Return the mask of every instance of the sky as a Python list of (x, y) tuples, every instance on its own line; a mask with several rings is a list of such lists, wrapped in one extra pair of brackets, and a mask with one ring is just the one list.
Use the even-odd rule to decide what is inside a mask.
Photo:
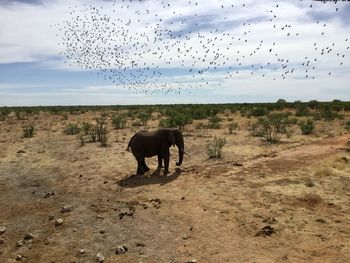
[(335, 99), (350, 101), (350, 1), (344, 1), (268, 0), (264, 1), (242, 0), (176, 0), (0, 0), (0, 106), (153, 104), (273, 102), (281, 98), (290, 101), (300, 100), (305, 101), (313, 100), (328, 101)]

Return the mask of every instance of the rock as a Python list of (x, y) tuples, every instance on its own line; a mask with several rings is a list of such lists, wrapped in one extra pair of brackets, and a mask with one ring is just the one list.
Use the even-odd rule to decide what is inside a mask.
[(72, 207), (70, 206), (65, 206), (61, 208), (61, 213), (67, 213), (72, 211)]
[(275, 229), (269, 225), (267, 226), (266, 226), (259, 230), (256, 234), (256, 236), (270, 236), (275, 233), (276, 233)]
[(55, 226), (57, 227), (62, 225), (64, 221), (62, 220), (64, 219), (59, 219), (55, 220)]
[(136, 244), (137, 247), (144, 247), (146, 245), (142, 244), (144, 243), (138, 242)]
[(0, 229), (0, 235), (4, 234), (6, 232), (6, 228), (3, 226), (1, 226)]
[(118, 255), (119, 254), (125, 254), (128, 250), (128, 248), (126, 246), (122, 245), (123, 246), (118, 246), (116, 250), (116, 254)]
[(79, 254), (82, 254), (80, 255), (85, 254), (86, 250), (85, 252), (85, 249), (82, 248), (79, 250)]
[(26, 153), (26, 151), (25, 151), (21, 149), (17, 151), (18, 154), (22, 153)]
[(54, 216), (52, 215), (50, 215), (48, 220), (50, 221), (54, 219)]
[(34, 235), (30, 233), (26, 233), (24, 237), (24, 240), (30, 240), (34, 238)]
[(322, 218), (319, 218), (315, 220), (316, 222), (325, 224), (326, 223), (328, 222), (326, 220)]
[(24, 245), (24, 241), (23, 240), (19, 240), (18, 242), (17, 240), (16, 246), (19, 247), (23, 246)]
[(1, 237), (0, 240), (0, 245), (4, 243), (4, 241)]
[(99, 262), (104, 262), (104, 258), (102, 254), (100, 253), (99, 252), (96, 256), (96, 261)]
[(101, 229), (100, 232), (100, 234), (105, 234), (105, 229)]
[(185, 240), (189, 239), (189, 237), (190, 236), (186, 235), (185, 236), (184, 235), (182, 239)]
[(22, 260), (23, 257), (21, 255), (17, 255), (16, 258), (17, 262), (18, 261)]
[(193, 259), (186, 262), (187, 263), (197, 263), (197, 260), (195, 259)]

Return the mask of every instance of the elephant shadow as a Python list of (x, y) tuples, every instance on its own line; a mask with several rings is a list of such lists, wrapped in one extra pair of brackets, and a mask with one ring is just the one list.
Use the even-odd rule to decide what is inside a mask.
[(176, 167), (175, 172), (169, 175), (162, 175), (160, 169), (155, 170), (155, 171), (148, 176), (146, 175), (140, 175), (134, 174), (118, 181), (117, 184), (121, 187), (127, 187), (129, 188), (143, 186), (147, 185), (158, 184), (162, 186), (173, 181), (178, 178), (181, 174), (181, 169), (177, 168)]

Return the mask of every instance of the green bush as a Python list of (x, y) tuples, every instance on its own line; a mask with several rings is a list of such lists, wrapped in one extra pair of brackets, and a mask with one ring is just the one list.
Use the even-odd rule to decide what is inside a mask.
[(161, 127), (171, 128), (176, 127), (182, 130), (185, 128), (185, 125), (192, 123), (192, 118), (188, 115), (187, 115), (179, 113), (178, 114), (170, 116), (169, 118), (160, 120), (159, 125)]
[(310, 113), (309, 109), (305, 106), (301, 106), (299, 107), (298, 107), (295, 113), (296, 116), (309, 116), (310, 114)]
[(258, 117), (267, 115), (268, 113), (268, 111), (264, 108), (259, 107), (257, 108), (253, 108), (250, 112), (250, 116)]
[(112, 117), (112, 124), (115, 129), (121, 129), (125, 128), (127, 121), (125, 117), (125, 116), (120, 115), (116, 115)]
[(334, 113), (331, 107), (327, 105), (328, 106), (326, 106), (322, 109), (321, 113), (320, 113), (323, 119), (327, 121), (331, 121), (335, 119), (336, 118), (338, 118), (338, 115), (335, 111)]
[(143, 126), (147, 125), (147, 123), (150, 119), (151, 118), (151, 114), (147, 112), (140, 112), (137, 114), (137, 118), (138, 118), (141, 125), (139, 126)]
[(206, 151), (209, 158), (221, 158), (222, 156), (222, 149), (223, 147), (226, 143), (226, 139), (224, 138), (220, 138), (215, 136), (212, 141), (208, 142), (206, 145)]
[(313, 133), (315, 128), (314, 123), (310, 118), (305, 124), (305, 122), (301, 122), (299, 125), (302, 132), (302, 134), (307, 135), (311, 134)]
[(255, 124), (253, 124), (257, 134), (262, 134), (268, 142), (278, 142), (283, 134), (286, 134), (287, 130), (287, 128), (289, 125), (289, 121), (285, 114), (277, 113), (273, 113), (275, 114), (270, 114), (267, 116), (259, 118)]
[(80, 128), (78, 125), (79, 124), (69, 123), (64, 130), (64, 133), (68, 135), (74, 135), (79, 133), (81, 129)]
[(23, 137), (25, 138), (29, 138), (34, 136), (34, 131), (35, 129), (33, 125), (31, 124), (27, 124), (29, 125), (25, 125), (23, 128)]

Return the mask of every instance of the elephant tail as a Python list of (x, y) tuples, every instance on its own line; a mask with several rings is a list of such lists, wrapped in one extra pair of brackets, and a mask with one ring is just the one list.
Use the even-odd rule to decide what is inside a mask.
[(130, 151), (130, 149), (129, 149), (131, 144), (131, 140), (130, 140), (126, 149), (126, 151)]
[(131, 145), (131, 143), (136, 135), (135, 133), (130, 140), (126, 149), (126, 151), (130, 151), (130, 149), (129, 149)]

